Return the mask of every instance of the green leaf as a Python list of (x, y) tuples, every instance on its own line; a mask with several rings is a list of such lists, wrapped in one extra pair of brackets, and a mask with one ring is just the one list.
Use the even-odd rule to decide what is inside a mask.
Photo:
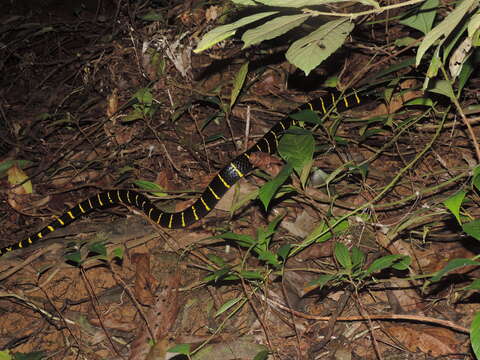
[(236, 242), (241, 246), (246, 247), (250, 247), (256, 244), (256, 242), (251, 236), (243, 234), (238, 234), (231, 232), (227, 232), (213, 237), (214, 238), (221, 238), (227, 240), (232, 240)]
[(248, 271), (242, 270), (244, 271), (240, 271), (239, 274), (242, 278), (250, 280), (264, 280), (265, 276), (261, 273), (258, 271)]
[(100, 255), (104, 256), (107, 256), (107, 252), (106, 247), (104, 242), (97, 242), (90, 244), (88, 247), (89, 251), (94, 252), (92, 253)]
[(149, 105), (151, 105), (153, 102), (153, 97), (152, 93), (149, 88), (141, 88), (132, 96), (137, 99), (140, 104)]
[(444, 199), (443, 203), (450, 211), (455, 217), (460, 225), (462, 224), (460, 216), (460, 209), (466, 194), (466, 192), (462, 190), (456, 193), (445, 200)]
[(350, 253), (348, 249), (343, 243), (337, 242), (336, 241), (334, 248), (334, 254), (335, 258), (340, 265), (345, 269), (347, 270), (351, 270), (352, 268), (352, 260), (350, 256)]
[(466, 258), (459, 258), (451, 260), (443, 269), (442, 269), (435, 273), (435, 274), (430, 280), (433, 282), (439, 281), (443, 276), (452, 271), (462, 267), (474, 265), (476, 266), (480, 265), (480, 262), (476, 261)]
[(124, 123), (130, 122), (144, 118), (144, 116), (143, 112), (139, 109), (135, 109), (131, 111), (126, 115), (127, 116), (121, 118), (121, 122)]
[(286, 56), (288, 61), (299, 68), (304, 71), (306, 76), (316, 67), (321, 63), (340, 47), (341, 47), (347, 37), (354, 28), (354, 24), (346, 19), (340, 19), (326, 23), (308, 35), (294, 42), (287, 51)]
[(479, 240), (480, 242), (480, 220), (473, 220), (473, 221), (463, 224), (462, 227), (463, 231), (477, 240)]
[(408, 101), (404, 103), (404, 106), (425, 106), (429, 107), (433, 106), (433, 102), (430, 98), (420, 97), (421, 98), (416, 98)]
[(443, 19), (443, 21), (430, 31), (424, 38), (418, 49), (416, 59), (416, 66), (419, 65), (421, 60), (426, 52), (437, 40), (443, 36), (445, 38), (449, 36), (460, 22), (464, 18), (468, 12), (479, 0), (463, 0), (448, 16)]
[(242, 65), (239, 71), (236, 75), (233, 83), (233, 87), (231, 95), (230, 107), (233, 107), (244, 85), (246, 77), (248, 73), (248, 68), (249, 64), (248, 60), (246, 63), (242, 64)]
[[(309, 132), (302, 131), (302, 134), (292, 134), (288, 133), (284, 134), (279, 143), (278, 147), (278, 151), (282, 158), (286, 160), (294, 169), (296, 173), (300, 176), (305, 165), (309, 163), (313, 159), (313, 155), (315, 150), (315, 141), (311, 133)], [(294, 127), (293, 130), (300, 129)]]
[[(46, 358), (46, 356), (45, 352), (41, 351), (36, 351), (34, 352), (26, 353), (22, 353), (18, 352), (14, 353), (14, 360), (40, 360)], [(11, 357), (6, 357), (3, 359), (11, 359)], [(2, 359), (1, 356), (0, 359)]]
[(429, 88), (428, 89), (429, 92), (433, 92), (439, 94), (449, 97), (452, 101), (456, 99), (455, 94), (453, 89), (452, 86), (449, 81), (445, 80), (436, 80), (434, 83), (433, 87)]
[(431, 30), (436, 14), (439, 3), (439, 0), (426, 0), (420, 7), (416, 8), (414, 14), (403, 19), (399, 21), (402, 24), (409, 26), (422, 32), (426, 34)]
[(318, 116), (317, 112), (307, 109), (306, 110), (302, 110), (295, 113), (288, 115), (293, 119), (299, 121), (313, 124), (317, 125), (322, 123), (322, 119)]
[(219, 267), (223, 267), (226, 266), (226, 262), (220, 257), (219, 256), (212, 253), (209, 253), (207, 256), (209, 260)]
[(74, 262), (76, 265), (80, 265), (82, 262), (81, 254), (80, 251), (74, 251), (76, 252), (72, 252), (65, 255), (65, 258), (70, 261)]
[(409, 256), (405, 256), (404, 258), (392, 264), (392, 268), (401, 271), (407, 270), (411, 264), (411, 259)]
[(113, 249), (112, 254), (112, 259), (117, 259), (122, 260), (124, 255), (124, 251), (123, 247), (117, 247)]
[(321, 289), (329, 282), (337, 277), (336, 275), (332, 274), (327, 274), (319, 276), (317, 279), (316, 279), (308, 283), (308, 287), (317, 287)]
[(461, 92), (465, 85), (467, 83), (471, 76), (474, 72), (475, 68), (472, 63), (471, 59), (469, 58), (464, 63), (459, 75), (458, 80), (458, 91)]
[(159, 197), (163, 197), (167, 195), (167, 194), (163, 188), (159, 185), (153, 182), (152, 182), (145, 180), (137, 180), (133, 183), (137, 186), (142, 189), (147, 190), (153, 195)]
[(267, 350), (261, 350), (261, 351), (257, 353), (253, 359), (254, 360), (267, 360), (269, 355), (269, 351)]
[(10, 356), (10, 351), (8, 350), (4, 350), (6, 351), (0, 351), (0, 360), (11, 360), (13, 359), (11, 355)]
[(388, 255), (375, 260), (368, 268), (367, 271), (367, 275), (370, 275), (381, 271), (387, 268), (393, 267), (394, 264), (402, 263), (405, 259), (409, 258), (408, 256), (395, 254), (396, 255)]
[(190, 344), (178, 344), (168, 349), (167, 352), (172, 353), (176, 353), (184, 355), (190, 355)]
[(333, 234), (338, 234), (343, 232), (349, 228), (349, 224), (346, 219), (335, 226), (333, 229), (327, 224), (323, 221), (308, 235), (303, 242), (308, 244), (314, 242), (319, 243), (324, 242), (332, 238)]
[(475, 279), (470, 285), (466, 286), (463, 290), (480, 290), (480, 279)]
[(474, 168), (473, 173), (472, 179), (472, 183), (480, 192), (480, 165), (478, 165)]
[(294, 28), (299, 26), (309, 18), (312, 14), (306, 13), (297, 14), (277, 17), (253, 29), (248, 30), (243, 34), (242, 39), (244, 43), (243, 49), (252, 45), (257, 44), (263, 41), (272, 39), (284, 34)]
[(215, 314), (214, 317), (217, 317), (222, 314), (229, 309), (235, 305), (239, 302), (245, 299), (243, 298), (245, 297), (238, 297), (229, 300), (223, 304)]
[(290, 164), (287, 163), (276, 177), (262, 186), (259, 191), (259, 197), (267, 211), (268, 207), (271, 200), (280, 187), (289, 177), (292, 172), (293, 168)]
[(259, 260), (263, 261), (270, 265), (271, 265), (276, 268), (277, 268), (281, 265), (276, 254), (268, 250), (259, 250), (255, 247), (254, 250), (258, 255)]
[(354, 269), (361, 268), (364, 262), (365, 258), (365, 254), (358, 248), (354, 246), (351, 250), (351, 254), (352, 266)]
[(239, 28), (264, 18), (272, 15), (278, 13), (278, 11), (271, 11), (269, 12), (263, 12), (248, 16), (240, 19), (230, 24), (224, 25), (217, 27), (210, 31), (206, 34), (204, 36), (198, 44), (196, 50), (195, 48), (194, 53), (198, 53), (203, 51), (213, 46), (219, 42), (228, 38), (234, 35)]
[(291, 251), (292, 247), (292, 245), (290, 244), (284, 244), (277, 250), (277, 254), (284, 262), (287, 260), (289, 252)]
[(480, 359), (480, 311), (478, 311), (475, 315), (472, 321), (472, 323), (470, 329), (470, 337), (472, 349), (477, 359)]

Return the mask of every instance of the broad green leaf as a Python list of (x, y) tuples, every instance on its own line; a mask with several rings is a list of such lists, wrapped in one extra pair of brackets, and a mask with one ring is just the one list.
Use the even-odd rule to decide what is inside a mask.
[(402, 260), (397, 261), (392, 264), (392, 268), (401, 271), (407, 270), (411, 264), (411, 258), (408, 256), (404, 256)]
[(257, 44), (263, 41), (272, 39), (284, 34), (294, 28), (299, 26), (309, 18), (312, 14), (306, 13), (297, 14), (277, 17), (253, 29), (248, 30), (243, 34), (242, 39), (244, 43), (243, 49), (255, 44)]
[(113, 259), (117, 258), (116, 259), (122, 260), (124, 255), (124, 251), (123, 247), (117, 247), (113, 249), (111, 258)]
[(243, 234), (238, 234), (231, 232), (227, 232), (222, 234), (214, 236), (213, 238), (221, 238), (227, 240), (233, 240), (237, 242), (240, 246), (249, 247), (255, 245), (256, 242), (251, 236)]
[(302, 70), (308, 75), (311, 71), (321, 63), (340, 47), (341, 47), (347, 37), (354, 28), (354, 24), (346, 19), (339, 19), (327, 23), (308, 35), (294, 42), (287, 51), (286, 56), (288, 61)]
[(443, 21), (430, 31), (424, 38), (418, 49), (416, 60), (416, 66), (419, 65), (421, 60), (426, 52), (436, 41), (442, 37), (446, 38), (453, 32), (455, 28), (469, 11), (473, 6), (478, 5), (478, 0), (463, 0), (448, 16), (443, 19)]
[(153, 97), (152, 93), (149, 88), (141, 88), (132, 96), (137, 99), (139, 103), (147, 105), (151, 105), (153, 101)]
[(416, 98), (408, 101), (403, 105), (405, 106), (425, 106), (429, 107), (433, 106), (433, 102), (430, 98), (420, 97), (421, 98)]
[(460, 216), (460, 208), (462, 204), (466, 194), (466, 192), (462, 190), (449, 197), (449, 198), (443, 201), (443, 203), (450, 211), (455, 217), (460, 225), (462, 224)]
[(73, 262), (77, 265), (81, 264), (82, 260), (80, 251), (74, 251), (76, 252), (71, 252), (65, 255), (64, 257), (68, 260)]
[(137, 186), (142, 189), (147, 190), (153, 195), (159, 197), (163, 197), (167, 195), (167, 194), (163, 188), (159, 185), (153, 182), (152, 182), (145, 180), (137, 180), (133, 183)]
[(352, 260), (350, 256), (350, 253), (348, 249), (343, 243), (337, 242), (335, 244), (334, 250), (334, 254), (335, 258), (340, 265), (345, 269), (347, 270), (351, 270), (352, 266)]
[(475, 279), (470, 285), (466, 286), (463, 290), (480, 290), (480, 279)]
[(463, 65), (460, 73), (458, 79), (458, 92), (461, 92), (468, 80), (469, 80), (475, 69), (470, 58), (466, 60), (466, 61)]
[(245, 297), (238, 297), (229, 300), (223, 304), (215, 314), (214, 317), (217, 317), (222, 314), (229, 309), (235, 305), (239, 302), (245, 299), (243, 298)]
[(463, 224), (462, 227), (463, 231), (477, 240), (479, 240), (480, 242), (480, 220), (473, 220), (473, 221)]
[(296, 173), (300, 176), (303, 168), (306, 164), (312, 160), (315, 149), (315, 140), (310, 132), (303, 132), (303, 134), (294, 134), (286, 133), (279, 142), (278, 151), (282, 158), (286, 160), (291, 165), (292, 165)]
[(433, 85), (433, 87), (429, 88), (428, 91), (432, 92), (449, 97), (451, 101), (455, 100), (455, 94), (453, 90), (452, 86), (449, 81), (445, 80), (436, 80)]
[(393, 255), (388, 255), (375, 260), (368, 268), (367, 271), (367, 275), (371, 275), (378, 272), (391, 267), (396, 263), (398, 263), (402, 261), (407, 258), (408, 258), (408, 256), (400, 255), (397, 254)]
[(254, 360), (267, 360), (269, 355), (269, 351), (267, 350), (261, 350), (261, 351), (257, 353), (253, 359)]
[(189, 355), (190, 353), (190, 344), (178, 344), (168, 349), (167, 352), (172, 353), (176, 353), (184, 355)]
[(480, 262), (476, 261), (466, 258), (459, 258), (452, 260), (442, 269), (435, 273), (435, 274), (430, 280), (433, 282), (439, 281), (443, 276), (450, 272), (462, 267), (469, 266), (473, 265), (476, 266), (480, 265)]
[(303, 122), (314, 124), (321, 124), (322, 120), (315, 111), (307, 109), (305, 110), (301, 110), (295, 113), (289, 115), (292, 119)]
[(292, 245), (290, 244), (284, 244), (277, 250), (277, 254), (284, 262), (287, 260), (289, 252), (291, 251), (292, 247)]
[(439, 3), (439, 0), (426, 0), (420, 7), (416, 8), (414, 14), (403, 19), (399, 21), (402, 24), (409, 26), (422, 32), (426, 34), (431, 30), (436, 14)]
[(106, 256), (107, 254), (107, 252), (106, 247), (104, 242), (94, 242), (88, 246), (89, 251), (93, 252), (95, 254)]
[(268, 12), (263, 12), (248, 16), (240, 19), (230, 24), (224, 25), (217, 27), (210, 31), (206, 34), (204, 36), (198, 44), (196, 50), (195, 48), (194, 53), (198, 53), (203, 51), (213, 46), (219, 42), (228, 38), (234, 35), (239, 28), (272, 15), (278, 13), (278, 11), (272, 11)]
[(280, 187), (289, 177), (292, 172), (293, 168), (290, 164), (287, 163), (276, 177), (261, 187), (259, 191), (259, 197), (267, 211), (268, 207), (271, 200)]
[(351, 256), (353, 268), (361, 268), (361, 267), (363, 264), (365, 259), (365, 255), (361, 250), (354, 246), (351, 250)]
[(480, 165), (477, 165), (474, 169), (473, 172), (472, 183), (480, 192)]
[(470, 337), (472, 349), (477, 359), (480, 359), (480, 311), (478, 311), (475, 315), (472, 322), (470, 329)]
[(230, 107), (232, 107), (235, 103), (244, 85), (246, 77), (248, 73), (248, 69), (249, 63), (248, 61), (242, 65), (239, 71), (236, 75), (233, 84), (233, 90), (232, 88)]

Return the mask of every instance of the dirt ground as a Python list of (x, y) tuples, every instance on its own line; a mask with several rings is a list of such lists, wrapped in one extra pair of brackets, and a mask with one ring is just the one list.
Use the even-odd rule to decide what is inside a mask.
[[(34, 246), (10, 253), (0, 259), (0, 359), (115, 359), (165, 359), (174, 356), (168, 349), (186, 343), (177, 359), (472, 359), (468, 331), (479, 302), (478, 293), (465, 287), (480, 276), (478, 267), (462, 267), (439, 282), (427, 283), (428, 276), (441, 269), (452, 259), (469, 259), (479, 253), (478, 241), (465, 235), (442, 202), (461, 188), (471, 191), (470, 178), (476, 156), (470, 138), (446, 100), (438, 96), (435, 111), (403, 105), (420, 95), (421, 70), (408, 67), (395, 72), (397, 83), (380, 82), (372, 87), (373, 75), (412, 55), (408, 51), (398, 54), (388, 46), (390, 38), (405, 36), (405, 27), (392, 26), (386, 36), (384, 26), (362, 25), (345, 46), (308, 77), (285, 60), (282, 41), (243, 50), (239, 40), (228, 40), (201, 54), (191, 53), (201, 36), (218, 24), (228, 7), (223, 2), (90, 0), (82, 1), (3, 1), (0, 28), (0, 130), (1, 248), (26, 238), (72, 206), (104, 189), (151, 189), (157, 205), (166, 211), (179, 211), (192, 203), (221, 168), (265, 134), (278, 120), (305, 102), (327, 93), (323, 84), (331, 74), (340, 74), (338, 87), (360, 88), (361, 105), (328, 119), (314, 130), (316, 144), (313, 171), (321, 177), (342, 170), (332, 183), (301, 186), (295, 175), (288, 185), (298, 190), (294, 195), (286, 192), (274, 200), (267, 212), (255, 195), (268, 178), (269, 168), (241, 180), (206, 218), (183, 230), (161, 229), (140, 212), (122, 206), (96, 212), (61, 229)], [(387, 255), (407, 255), (413, 260), (408, 269), (391, 267), (367, 279), (344, 274), (339, 252), (354, 248), (365, 254), (364, 267)], [(267, 237), (271, 251), (279, 255), (283, 245), (301, 246), (282, 266), (275, 267), (251, 248), (214, 236), (227, 232), (259, 238), (279, 214), (285, 217)], [(369, 203), (346, 221), (346, 230), (308, 243), (311, 232)], [(234, 107), (228, 109), (233, 80), (247, 59), (249, 63), (248, 83)], [(466, 86), (461, 106), (478, 105), (478, 73)], [(478, 217), (478, 195), (472, 190), (461, 214), (471, 218)], [(381, 97), (389, 85), (395, 94), (387, 106)], [(265, 162), (274, 164), (273, 177), (283, 164), (269, 154)], [(319, 286), (320, 275), (336, 276), (326, 286)], [(245, 138), (247, 118), (250, 125), (249, 136)]]

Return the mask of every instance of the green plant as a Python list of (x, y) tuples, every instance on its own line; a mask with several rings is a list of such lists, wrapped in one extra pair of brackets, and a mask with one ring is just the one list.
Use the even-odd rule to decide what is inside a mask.
[(352, 285), (357, 291), (366, 286), (376, 283), (374, 275), (388, 269), (403, 270), (407, 270), (411, 262), (410, 257), (403, 255), (387, 255), (379, 258), (372, 262), (369, 266), (365, 266), (365, 255), (361, 250), (354, 246), (350, 250), (342, 243), (336, 242), (334, 249), (334, 257), (340, 270), (331, 273), (322, 275), (310, 282), (308, 288), (310, 291), (316, 288), (321, 288), (327, 285), (332, 286), (337, 286), (346, 283)]
[(129, 122), (141, 119), (149, 119), (153, 116), (155, 112), (155, 108), (152, 94), (149, 88), (141, 88), (131, 97), (135, 102), (132, 106), (133, 110), (128, 113), (122, 120), (124, 122)]

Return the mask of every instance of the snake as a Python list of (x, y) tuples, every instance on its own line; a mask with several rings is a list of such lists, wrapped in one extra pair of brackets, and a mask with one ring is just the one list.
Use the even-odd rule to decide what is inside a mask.
[[(0, 257), (12, 251), (28, 247), (42, 240), (51, 233), (70, 224), (77, 219), (96, 210), (102, 210), (118, 205), (122, 205), (138, 209), (154, 222), (162, 227), (170, 229), (185, 228), (203, 218), (215, 207), (218, 202), (237, 181), (252, 171), (255, 167), (250, 160), (252, 154), (258, 152), (273, 154), (276, 150), (281, 136), (293, 125), (298, 125), (298, 121), (288, 115), (277, 122), (262, 138), (246, 151), (241, 154), (220, 170), (207, 186), (199, 198), (191, 205), (179, 212), (167, 212), (163, 211), (153, 204), (151, 200), (143, 194), (134, 190), (105, 190), (79, 203), (52, 221), (39, 231), (16, 243), (0, 248)], [(340, 97), (337, 92), (333, 92), (298, 107), (296, 111), (307, 110), (314, 110), (326, 115), (333, 106), (338, 112), (360, 103), (360, 98), (356, 91), (349, 95)]]

